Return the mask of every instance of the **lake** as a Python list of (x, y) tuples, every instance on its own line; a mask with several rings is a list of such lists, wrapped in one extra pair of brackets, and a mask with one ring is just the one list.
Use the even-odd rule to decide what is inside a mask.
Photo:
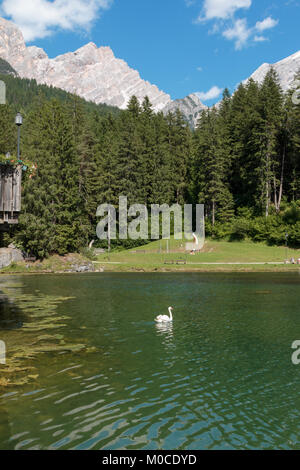
[[(300, 449), (300, 365), (293, 365), (291, 344), (300, 337), (300, 275), (296, 273), (276, 273), (188, 274), (100, 273), (96, 274), (12, 276), (1, 276), (0, 340), (5, 341), (7, 349), (7, 365), (0, 365), (0, 418), (0, 449), (187, 449)], [(172, 325), (158, 325), (153, 322), (157, 314), (167, 314), (168, 306), (174, 306)]]

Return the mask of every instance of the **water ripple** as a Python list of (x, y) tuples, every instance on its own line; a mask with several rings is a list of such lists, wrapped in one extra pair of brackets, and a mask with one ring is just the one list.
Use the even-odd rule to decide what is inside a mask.
[[(26, 385), (1, 396), (0, 427), (0, 448), (31, 449), (272, 449), (300, 448), (298, 437), (300, 431), (298, 399), (300, 375), (290, 362), (290, 344), (300, 330), (300, 318), (294, 314), (299, 283), (273, 276), (261, 278), (232, 276), (169, 275), (159, 278), (148, 275), (142, 276), (103, 276), (100, 284), (95, 277), (89, 277), (84, 287), (78, 285), (79, 298), (74, 303), (70, 320), (75, 341), (84, 332), (86, 342), (97, 349), (91, 354), (83, 353), (65, 354), (60, 356), (46, 355), (40, 360), (39, 377), (35, 386)], [(151, 320), (156, 312), (162, 312), (171, 297), (176, 306), (173, 325), (157, 325)], [(276, 299), (253, 293), (259, 290), (276, 292)], [(60, 296), (61, 285), (51, 280), (44, 285), (51, 290), (51, 281)], [(76, 289), (69, 277), (64, 288)], [(82, 330), (82, 313), (84, 309), (86, 330)]]

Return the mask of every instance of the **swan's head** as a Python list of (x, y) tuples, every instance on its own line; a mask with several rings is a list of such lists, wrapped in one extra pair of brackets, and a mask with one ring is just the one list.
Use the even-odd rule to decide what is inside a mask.
[(173, 310), (173, 307), (170, 307), (167, 309), (172, 310)]

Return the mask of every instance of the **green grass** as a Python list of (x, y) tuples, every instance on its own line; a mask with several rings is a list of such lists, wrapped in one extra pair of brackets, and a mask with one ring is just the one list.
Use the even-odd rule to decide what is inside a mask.
[[(243, 242), (231, 242), (207, 240), (202, 251), (195, 255), (186, 254), (184, 250), (184, 245), (181, 241), (173, 240), (169, 241), (169, 254), (166, 253), (166, 240), (151, 243), (137, 249), (118, 252), (99, 256), (97, 261), (105, 264), (105, 269), (110, 271), (147, 270), (184, 271), (199, 270), (199, 269), (212, 271), (221, 270), (259, 270), (270, 271), (279, 270), (284, 271), (289, 270), (300, 269), (297, 265), (268, 265), (264, 263), (282, 263), (286, 258), (286, 247), (281, 247), (269, 246), (263, 243)], [(287, 249), (287, 258), (300, 258), (300, 250)], [(177, 260), (184, 259), (188, 263), (185, 265), (166, 265), (164, 261)], [(224, 265), (211, 265), (208, 263), (224, 263)], [(236, 265), (233, 263), (241, 263)]]
[(30, 262), (13, 262), (8, 266), (4, 268), (0, 269), (0, 273), (5, 274), (17, 274), (54, 273), (62, 273), (67, 272), (71, 269), (74, 264), (84, 264), (90, 262), (90, 260), (81, 254), (68, 254), (70, 255), (62, 256), (54, 255), (42, 261)]
[[(214, 241), (207, 238), (203, 251), (195, 255), (185, 253), (185, 243), (172, 239), (168, 243), (170, 253), (166, 253), (167, 244), (166, 240), (153, 242), (135, 249), (127, 250), (100, 255), (96, 259), (96, 269), (103, 267), (108, 272), (140, 272), (153, 272), (157, 271), (164, 272), (195, 272), (199, 271), (212, 272), (250, 271), (257, 272), (296, 271), (300, 269), (300, 265), (281, 264), (286, 258), (286, 247), (269, 246), (263, 243)], [(55, 255), (41, 262), (29, 263), (14, 263), (10, 266), (1, 270), (0, 273), (49, 273), (68, 272), (72, 264), (89, 261), (83, 254), (74, 254), (61, 257)], [(287, 258), (300, 258), (300, 250), (287, 249)], [(178, 260), (180, 259), (187, 260), (185, 265), (165, 264), (165, 261)]]

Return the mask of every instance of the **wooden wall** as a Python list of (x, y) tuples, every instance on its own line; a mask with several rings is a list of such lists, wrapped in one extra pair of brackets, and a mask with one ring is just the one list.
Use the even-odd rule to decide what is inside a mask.
[[(7, 224), (14, 224), (18, 223), (18, 217), (21, 210), (21, 190), (22, 168), (21, 164), (16, 167), (8, 165), (0, 165), (0, 225)], [(1, 228), (3, 229), (3, 225)]]

